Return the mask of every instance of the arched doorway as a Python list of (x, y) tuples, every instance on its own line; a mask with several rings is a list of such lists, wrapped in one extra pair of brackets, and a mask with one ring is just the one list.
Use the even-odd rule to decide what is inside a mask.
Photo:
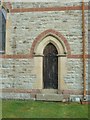
[(43, 85), (44, 89), (58, 89), (58, 57), (57, 56), (58, 52), (55, 46), (51, 43), (49, 43), (45, 48), (43, 54), (44, 54), (43, 61)]
[[(34, 88), (39, 89), (43, 89), (41, 90), (46, 89), (44, 90), (48, 89), (52, 89), (63, 90), (67, 88), (67, 87), (64, 81), (64, 77), (67, 71), (66, 72), (66, 68), (67, 56), (66, 57), (67, 50), (64, 43), (61, 38), (54, 36), (50, 34), (51, 35), (45, 35), (47, 36), (43, 38), (39, 41), (37, 43), (34, 48), (34, 56), (35, 70), (34, 68), (37, 79), (36, 83), (34, 87)], [(52, 72), (57, 75), (56, 78), (57, 78), (56, 81), (55, 80), (55, 79), (52, 80), (52, 84), (51, 82), (52, 87), (51, 85), (50, 87), (50, 82), (48, 86), (44, 85), (47, 83), (48, 83), (49, 80), (46, 80), (44, 76), (46, 76), (44, 72), (47, 71), (48, 68), (51, 70), (51, 67), (50, 66), (53, 66), (52, 63), (56, 63), (54, 62), (53, 61), (50, 56), (51, 53), (51, 57), (52, 56), (56, 58), (54, 59), (57, 61), (55, 66), (58, 66), (53, 68), (55, 72), (56, 73)], [(47, 68), (44, 69), (45, 59), (50, 59), (50, 63), (51, 65), (49, 65), (49, 68), (47, 65)], [(53, 88), (53, 83), (54, 83), (55, 86)], [(51, 50), (52, 48), (51, 52), (50, 53), (50, 48)], [(54, 56), (53, 53), (53, 49), (54, 51)], [(56, 85), (55, 85), (54, 81), (55, 82), (56, 82)], [(47, 58), (44, 57), (46, 56)], [(48, 72), (47, 73), (49, 76)], [(54, 78), (54, 77), (56, 76), (52, 77)], [(51, 48), (50, 47), (51, 45)]]

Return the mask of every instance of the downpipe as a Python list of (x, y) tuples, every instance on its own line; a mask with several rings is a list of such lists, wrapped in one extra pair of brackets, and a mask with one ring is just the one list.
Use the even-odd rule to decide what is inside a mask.
[(86, 50), (86, 46), (85, 33), (85, 15), (84, 11), (85, 7), (84, 4), (84, 0), (82, 0), (82, 36), (83, 50), (83, 56), (82, 54), (83, 58), (83, 101), (86, 101), (87, 97), (86, 99), (86, 52), (85, 54)]

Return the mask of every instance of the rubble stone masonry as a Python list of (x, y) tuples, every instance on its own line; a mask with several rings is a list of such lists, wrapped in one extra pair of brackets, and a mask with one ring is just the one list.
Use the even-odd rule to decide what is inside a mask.
[[(34, 99), (35, 97), (35, 93), (40, 91), (37, 87), (39, 83), (36, 81), (38, 81), (36, 72), (35, 67), (35, 60), (33, 55), (32, 57), (31, 49), (34, 42), (37, 37), (42, 33), (47, 30), (53, 30), (59, 33), (63, 36), (64, 36), (68, 43), (70, 47), (70, 55), (67, 51), (66, 72), (64, 76), (64, 81), (67, 87), (64, 91), (68, 91), (68, 95), (72, 91), (71, 95), (82, 96), (83, 94), (83, 64), (82, 53), (83, 55), (82, 48), (82, 10), (81, 5), (82, 5), (80, 1), (74, 2), (71, 0), (71, 2), (67, 1), (68, 2), (60, 2), (62, 3), (57, 2), (53, 3), (54, 2), (49, 2), (43, 3), (45, 2), (37, 3), (39, 2), (27, 3), (11, 3), (12, 8), (11, 12), (7, 13), (6, 32), (6, 51), (5, 55), (0, 55), (0, 62), (2, 65), (0, 64), (0, 69), (1, 67), (0, 74), (0, 81), (2, 80), (1, 84), (3, 93), (2, 98), (11, 98)], [(87, 89), (88, 95), (89, 93), (88, 84), (90, 84), (89, 80), (88, 71), (88, 63), (89, 59), (88, 54), (88, 9), (85, 9), (85, 18), (86, 50), (86, 60), (87, 66), (86, 64), (87, 69), (86, 73), (87, 79), (86, 77)], [(85, 3), (85, 6), (88, 6), (88, 3)], [(36, 9), (31, 9), (34, 8)]]

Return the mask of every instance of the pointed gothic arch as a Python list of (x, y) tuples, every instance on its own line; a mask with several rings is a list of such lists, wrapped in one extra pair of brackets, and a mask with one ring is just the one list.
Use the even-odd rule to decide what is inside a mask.
[(58, 52), (56, 47), (51, 43), (48, 43), (44, 49), (43, 54), (44, 55), (43, 58), (43, 88), (46, 89), (58, 89), (58, 55), (57, 57)]
[[(70, 54), (70, 47), (67, 41), (67, 44), (65, 41), (66, 39), (63, 40), (55, 34), (56, 35), (49, 33), (45, 35), (44, 33), (44, 37), (38, 37), (42, 39), (35, 39), (35, 41), (33, 43), (33, 48), (32, 46), (31, 51), (34, 53), (33, 58), (34, 56), (35, 66), (35, 70), (37, 79), (36, 88), (37, 89), (42, 89), (44, 88), (43, 79), (44, 79), (43, 76), (43, 61), (44, 55), (43, 53), (46, 46), (51, 43), (52, 44), (54, 45), (57, 50), (58, 54), (57, 52), (58, 62), (58, 88), (56, 89), (63, 90), (67, 88), (67, 87), (64, 81), (64, 77), (66, 73), (66, 67), (67, 55), (65, 54)], [(67, 47), (65, 46), (68, 45)]]
[(37, 36), (32, 44), (30, 52), (32, 56), (33, 56), (33, 55), (35, 52), (36, 46), (38, 46), (38, 45), (42, 40), (48, 36), (52, 36), (56, 38), (57, 40), (58, 38), (58, 40), (62, 45), (65, 49), (64, 51), (67, 51), (67, 54), (70, 55), (71, 53), (70, 45), (69, 44), (67, 40), (61, 33), (57, 31), (52, 29), (47, 29), (49, 30), (46, 30)]

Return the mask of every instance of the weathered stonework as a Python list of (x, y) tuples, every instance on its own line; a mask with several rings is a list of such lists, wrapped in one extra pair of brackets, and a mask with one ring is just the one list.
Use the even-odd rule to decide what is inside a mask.
[[(0, 71), (0, 81), (2, 78), (2, 83), (0, 82), (1, 86), (2, 84), (2, 88), (4, 91), (2, 97), (5, 98), (10, 98), (16, 99), (14, 98), (23, 99), (35, 99), (35, 94), (38, 93), (39, 85), (41, 84), (38, 76), (37, 71), (42, 70), (35, 66), (40, 66), (42, 65), (41, 61), (40, 63), (36, 62), (37, 58), (35, 58), (34, 53), (31, 53), (31, 51), (33, 43), (37, 37), (38, 36), (42, 33), (47, 30), (54, 30), (63, 35), (67, 41), (70, 47), (70, 54), (68, 54), (68, 50), (63, 62), (65, 59), (65, 69), (63, 69), (63, 78), (60, 78), (62, 82), (61, 82), (64, 86), (63, 85), (61, 91), (75, 91), (71, 94), (71, 97), (80, 95), (79, 97), (82, 98), (83, 94), (83, 61), (81, 56), (80, 58), (66, 57), (69, 55), (76, 56), (81, 55), (83, 54), (82, 50), (82, 10), (64, 10), (60, 11), (38, 11), (32, 12), (20, 12), (12, 13), (14, 12), (7, 13), (6, 34), (6, 55), (12, 55), (12, 58), (0, 58), (0, 62), (2, 63), (2, 65), (0, 64), (0, 69), (2, 66), (2, 71)], [(74, 6), (81, 6), (81, 2), (75, 2), (71, 1), (73, 2), (61, 2), (60, 4), (56, 2), (54, 3), (17, 3), (12, 3), (12, 7), (13, 9), (26, 8), (37, 8), (56, 7), (60, 7), (65, 6), (63, 7)], [(85, 10), (85, 17), (86, 37), (86, 54), (88, 54), (88, 10)], [(86, 88), (88, 92), (88, 89), (89, 78), (88, 69), (88, 61), (86, 66), (87, 68), (86, 74), (87, 78), (87, 86)], [(30, 55), (33, 54), (33, 56), (24, 58), (19, 58), (20, 55)], [(19, 55), (18, 58), (14, 58), (13, 55)], [(78, 91), (81, 91), (77, 95), (74, 93)], [(27, 90), (32, 90), (32, 92), (27, 93)], [(60, 63), (61, 59), (60, 58), (59, 64), (63, 64), (64, 66), (64, 63)], [(34, 90), (36, 89), (35, 93), (33, 95), (33, 90)], [(9, 91), (13, 91), (14, 92), (9, 94)], [(24, 91), (20, 92), (19, 92), (22, 88), (23, 90)], [(89, 3), (85, 3), (86, 6)], [(41, 42), (45, 38), (42, 38)], [(37, 42), (36, 46), (39, 43)], [(39, 75), (40, 77), (40, 73), (39, 71)], [(63, 43), (62, 39), (61, 40)], [(40, 90), (41, 92), (41, 87)], [(60, 93), (60, 88), (59, 91)]]
[[(8, 44), (10, 44), (9, 49), (10, 49), (9, 51), (7, 46), (7, 54), (13, 54), (14, 50), (15, 52), (15, 54), (29, 54), (30, 52), (30, 48), (34, 39), (41, 33), (46, 30), (49, 29), (54, 29), (62, 33), (67, 39), (71, 47), (71, 50), (72, 54), (78, 53), (76, 54), (82, 54), (82, 16), (81, 11), (65, 11), (55, 12), (51, 11), (53, 12), (35, 12), (34, 14), (26, 12), (27, 13), (15, 13), (9, 14), (9, 18), (11, 22), (12, 26), (11, 29), (9, 28), (11, 30), (10, 33), (10, 40)], [(76, 51), (74, 48), (75, 46), (77, 49)], [(30, 16), (30, 18), (27, 17)]]
[[(56, 0), (53, 1), (55, 2), (51, 1), (53, 2), (49, 1), (51, 2), (47, 1), (49, 2), (43, 2), (45, 1), (41, 2), (30, 2), (30, 3), (29, 5), (27, 1), (26, 3), (24, 2), (13, 2), (12, 4), (12, 8), (38, 8), (51, 7), (59, 7), (66, 6), (64, 7), (71, 6), (79, 6), (80, 5), (81, 7), (81, 2), (83, 1), (79, 0), (68, 0), (68, 2), (65, 0), (62, 1), (58, 0), (54, 1)], [(88, 5), (88, 2), (86, 1), (85, 5)]]

